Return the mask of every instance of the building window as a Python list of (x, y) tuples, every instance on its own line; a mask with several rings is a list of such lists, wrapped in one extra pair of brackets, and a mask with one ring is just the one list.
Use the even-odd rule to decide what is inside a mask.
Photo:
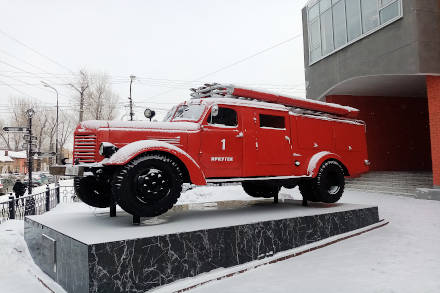
[(315, 0), (308, 3), (307, 8), (307, 16), (309, 40), (309, 65), (318, 61), (352, 43), (401, 18), (402, 16), (402, 0)]
[(364, 34), (365, 33), (370, 31), (377, 27), (379, 23), (378, 18), (379, 20), (378, 11), (378, 4), (377, 0), (361, 0), (362, 22), (362, 26)]
[(338, 1), (333, 7), (333, 22), (334, 40), (334, 44), (336, 48), (343, 46), (347, 41), (346, 18), (345, 5), (345, 1)]
[(347, 22), (348, 40), (349, 41), (353, 41), (351, 40), (355, 39), (361, 35), (361, 29), (362, 31), (361, 23), (361, 19), (360, 0), (348, 0), (346, 3)]

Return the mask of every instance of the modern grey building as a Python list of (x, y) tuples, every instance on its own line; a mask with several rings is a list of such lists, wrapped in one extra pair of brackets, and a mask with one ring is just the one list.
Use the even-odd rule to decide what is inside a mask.
[(373, 170), (420, 170), (433, 172), (434, 185), (440, 186), (440, 0), (310, 0), (302, 10), (303, 20), (304, 53), (306, 88), (306, 97), (358, 107), (361, 111), (361, 118), (367, 122), (367, 142)]

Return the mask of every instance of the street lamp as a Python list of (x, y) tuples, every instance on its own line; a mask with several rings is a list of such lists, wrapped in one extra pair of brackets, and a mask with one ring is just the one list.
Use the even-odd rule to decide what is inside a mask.
[(59, 96), (58, 92), (54, 87), (50, 85), (46, 82), (45, 81), (41, 81), (42, 84), (46, 87), (50, 88), (55, 91), (57, 96), (56, 109), (56, 144), (55, 148), (56, 158), (55, 160), (57, 165), (59, 163), (58, 142), (59, 142), (58, 137), (58, 130), (59, 112), (59, 107), (58, 96)]
[(132, 94), (132, 86), (133, 80), (137, 77), (133, 75), (130, 75), (130, 94), (129, 98), (130, 104), (130, 121), (133, 121), (134, 112), (133, 111)]
[(27, 147), (28, 165), (28, 194), (32, 194), (32, 178), (33, 160), (32, 139), (32, 118), (36, 112), (31, 108), (25, 111), (26, 114), (28, 119), (28, 131), (29, 139)]

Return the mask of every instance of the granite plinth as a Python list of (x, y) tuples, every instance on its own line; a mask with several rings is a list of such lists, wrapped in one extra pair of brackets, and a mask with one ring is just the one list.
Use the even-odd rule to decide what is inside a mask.
[(257, 200), (253, 201), (234, 201), (176, 206), (166, 214), (152, 219), (142, 219), (140, 226), (131, 225), (131, 216), (119, 210), (116, 218), (109, 218), (107, 213), (97, 214), (82, 204), (78, 204), (78, 210), (54, 213), (50, 212), (39, 216), (28, 216), (25, 220), (25, 238), (34, 261), (68, 292), (142, 292), (184, 278), (190, 277), (222, 267), (230, 267), (270, 256), (276, 253), (318, 241), (333, 236), (371, 225), (379, 221), (378, 208), (374, 206), (347, 204), (327, 204), (313, 203), (308, 207), (301, 206), (301, 201), (282, 200), (276, 205), (270, 200)]

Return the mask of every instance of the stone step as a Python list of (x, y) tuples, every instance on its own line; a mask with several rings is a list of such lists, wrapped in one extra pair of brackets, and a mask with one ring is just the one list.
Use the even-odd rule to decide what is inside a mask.
[(385, 180), (394, 179), (402, 179), (421, 180), (432, 180), (432, 176), (407, 176), (409, 175), (393, 176), (377, 175), (375, 176), (363, 176), (355, 178), (350, 178), (348, 179), (357, 180), (361, 180), (378, 179), (382, 180), (387, 179)]
[[(394, 191), (390, 191), (384, 190), (386, 191), (379, 191), (381, 193), (393, 195), (403, 196), (408, 197), (414, 197), (416, 193), (415, 192), (413, 193), (400, 192)], [(353, 188), (347, 188), (347, 190), (359, 191), (366, 192), (372, 192), (377, 193), (378, 191), (378, 190), (361, 189)]]
[(405, 186), (393, 186), (375, 185), (362, 185), (358, 184), (360, 185), (347, 185), (347, 189), (349, 187), (361, 189), (363, 188), (363, 189), (382, 190), (380, 189), (389, 190), (400, 190), (398, 191), (407, 190), (414, 190), (421, 187)]
[(423, 184), (421, 185), (427, 184), (431, 184), (432, 186), (432, 179), (415, 179), (411, 178), (405, 179), (404, 178), (400, 179), (396, 179), (378, 178), (374, 178), (350, 179), (346, 178), (344, 182), (358, 182), (365, 183), (384, 184), (390, 183), (405, 184)]
[(352, 189), (361, 190), (378, 192), (383, 193), (399, 193), (412, 194), (416, 194), (416, 188), (396, 188), (380, 187), (376, 187), (366, 186), (368, 187), (362, 186), (364, 187), (356, 186), (349, 186), (345, 187), (348, 189)]
[(346, 181), (346, 185), (357, 186), (380, 186), (399, 187), (399, 186), (406, 187), (416, 188), (421, 187), (427, 187), (427, 188), (432, 186), (432, 182), (422, 182), (424, 183), (418, 182), (376, 182), (370, 181), (372, 182), (362, 181)]
[(369, 172), (371, 173), (364, 174), (360, 177), (357, 179), (368, 178), (404, 178), (425, 179), (431, 179), (432, 181), (432, 173), (422, 173), (402, 172), (401, 173), (395, 172), (391, 173), (383, 172)]
[(414, 197), (416, 194), (418, 188), (428, 188), (432, 187), (432, 172), (401, 172), (393, 171), (385, 172), (379, 171), (381, 172), (370, 172), (358, 178), (346, 178), (346, 188), (352, 190), (375, 192)]

